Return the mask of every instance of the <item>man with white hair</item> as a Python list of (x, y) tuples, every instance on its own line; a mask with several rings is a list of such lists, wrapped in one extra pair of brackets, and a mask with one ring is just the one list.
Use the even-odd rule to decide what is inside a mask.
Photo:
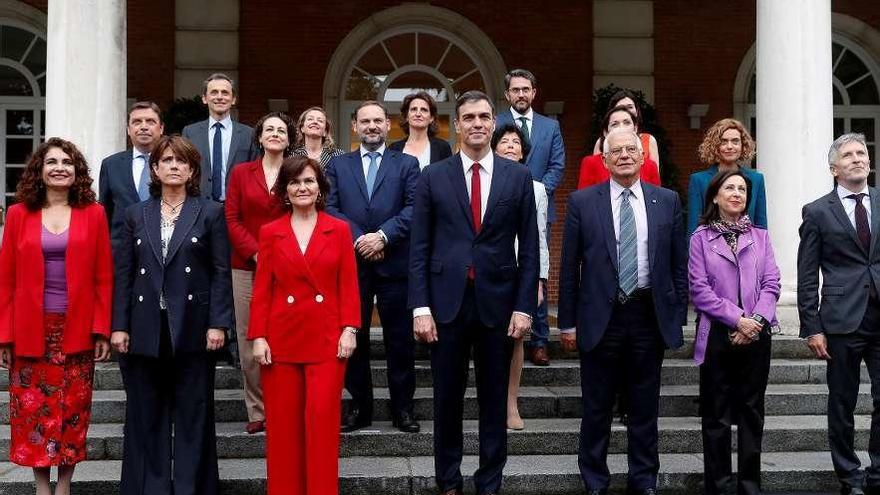
[[(860, 365), (864, 359), (873, 385), (880, 381), (880, 300), (877, 295), (880, 282), (880, 251), (877, 246), (880, 229), (880, 198), (877, 190), (867, 184), (870, 162), (864, 134), (841, 135), (832, 144), (828, 156), (830, 171), (837, 185), (831, 192), (803, 207), (798, 254), (798, 278), (797, 295), (801, 335), (818, 358), (827, 360), (828, 403), (827, 407), (829, 442), (835, 472), (841, 484), (841, 495), (880, 494), (880, 417), (876, 406), (880, 400), (880, 388), (872, 386), (874, 408), (868, 446), (871, 463), (862, 474), (854, 446), (854, 412), (860, 384)], [(819, 273), (823, 280), (820, 297)]]
[[(630, 410), (627, 427), (629, 468), (627, 494), (655, 495), (659, 468), (657, 419), (659, 410), (660, 376), (665, 347), (676, 348), (683, 344), (682, 327), (686, 320), (687, 300), (687, 246), (680, 200), (675, 192), (640, 182), (639, 175), (644, 156), (638, 136), (629, 129), (609, 133), (603, 147), (603, 159), (611, 180), (570, 194), (565, 221), (560, 278), (558, 320), (563, 346), (570, 350), (577, 348), (580, 356), (583, 409), (578, 460), (581, 476), (589, 495), (607, 494), (610, 480), (607, 455), (615, 394), (620, 387), (628, 399)], [(619, 373), (621, 363), (628, 371)]]

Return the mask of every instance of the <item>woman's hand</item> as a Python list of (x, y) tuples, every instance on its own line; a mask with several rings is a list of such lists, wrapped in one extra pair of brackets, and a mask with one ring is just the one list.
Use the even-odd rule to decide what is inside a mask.
[(121, 354), (125, 354), (129, 352), (129, 333), (125, 331), (116, 330), (111, 333), (111, 338), (110, 342), (112, 348)]
[(218, 350), (222, 348), (225, 342), (226, 334), (224, 330), (213, 328), (209, 328), (207, 332), (207, 345), (206, 347), (208, 351), (214, 351)]
[(255, 359), (259, 365), (271, 365), (272, 363), (271, 353), (269, 345), (265, 338), (260, 337), (254, 340), (252, 350), (254, 361)]
[(0, 368), (5, 369), (10, 369), (12, 361), (12, 345), (10, 344), (8, 345), (0, 345)]
[(762, 330), (763, 326), (755, 320), (750, 318), (740, 317), (737, 323), (736, 330), (750, 340), (754, 341), (758, 339)]
[(735, 331), (732, 335), (731, 340), (731, 344), (737, 346), (752, 344), (755, 341), (745, 333), (741, 331)]
[(339, 340), (338, 347), (337, 357), (341, 359), (347, 359), (352, 355), (356, 347), (356, 335), (353, 331), (354, 327), (345, 327)]
[(103, 362), (108, 360), (110, 356), (110, 342), (105, 336), (101, 335), (94, 335), (94, 361), (99, 362)]

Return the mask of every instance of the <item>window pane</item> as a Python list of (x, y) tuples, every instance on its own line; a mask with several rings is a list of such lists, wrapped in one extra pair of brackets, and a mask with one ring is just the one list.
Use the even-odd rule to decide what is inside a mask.
[(750, 82), (748, 90), (747, 103), (756, 103), (756, 77), (757, 76), (753, 75)]
[(382, 79), (393, 71), (394, 68), (385, 52), (379, 43), (370, 48), (367, 52), (358, 62), (357, 66), (367, 72)]
[(870, 143), (875, 141), (875, 119), (871, 118), (851, 118), (851, 132), (864, 134), (868, 142)]
[(7, 110), (6, 115), (7, 135), (33, 135), (34, 117), (33, 111), (25, 110)]
[(849, 87), (848, 90), (851, 104), (858, 104), (873, 105), (880, 104), (880, 98), (875, 79), (868, 77)]
[(45, 96), (46, 94), (46, 76), (44, 75), (37, 79), (37, 80), (40, 90), (40, 95)]
[[(17, 185), (22, 174), (24, 169), (21, 167), (7, 167), (6, 172), (6, 187), (5, 191), (8, 193), (15, 193)], [(9, 204), (8, 200), (6, 204)]]
[(840, 55), (840, 53), (844, 50), (843, 46), (837, 43), (832, 43), (832, 63), (834, 63)]
[(41, 110), (40, 114), (41, 130), (41, 136), (45, 136), (46, 120), (46, 115), (45, 110)]
[(473, 69), (475, 66), (471, 59), (458, 47), (453, 45), (443, 62), (439, 70), (442, 73), (451, 80), (455, 80)]
[(398, 35), (385, 40), (385, 44), (398, 67), (406, 65), (410, 65), (415, 63), (415, 37), (414, 33), (406, 33), (408, 34)]
[(485, 92), (485, 87), (482, 76), (478, 70), (474, 72), (458, 82), (453, 86), (457, 97), (463, 93), (470, 90), (477, 90)]
[(377, 91), (379, 85), (378, 81), (363, 74), (355, 70), (349, 79), (347, 84), (346, 95), (346, 99), (353, 100), (369, 100), (376, 99)]
[(0, 65), (0, 95), (7, 96), (33, 96), (32, 90), (31, 86), (25, 77), (18, 71), (8, 66)]
[(35, 36), (31, 33), (15, 27), (9, 26), (3, 26), (0, 32), (0, 44), (2, 44), (2, 56), (20, 62), (23, 55), (29, 45)]
[(832, 83), (833, 97), (833, 104), (838, 105), (843, 105), (844, 103), (843, 98), (837, 87)]
[(23, 139), (19, 138), (6, 138), (6, 164), (9, 165), (11, 164), (24, 165), (27, 161), (33, 150), (33, 140), (30, 138)]
[(840, 118), (833, 118), (833, 134), (835, 138), (842, 135), (845, 131), (844, 119)]
[(44, 73), (46, 69), (46, 53), (47, 49), (45, 40), (39, 39), (31, 50), (24, 64), (35, 76)]
[(446, 49), (451, 44), (448, 40), (427, 34), (419, 33), (418, 40), (419, 64), (426, 65), (432, 67), (436, 67)]
[(417, 71), (414, 71), (403, 74), (390, 83), (383, 98), (386, 101), (402, 101), (405, 96), (420, 91), (425, 91), (431, 95), (436, 101), (446, 101), (447, 97), (445, 89), (439, 80), (438, 82), (435, 77), (425, 72)]
[(845, 85), (868, 72), (868, 70), (864, 63), (851, 51), (847, 51), (841, 60), (833, 74)]

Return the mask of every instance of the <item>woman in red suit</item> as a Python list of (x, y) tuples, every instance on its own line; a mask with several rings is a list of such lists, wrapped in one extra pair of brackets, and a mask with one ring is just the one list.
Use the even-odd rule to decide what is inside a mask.
[(227, 189), (225, 212), (232, 250), (231, 260), (236, 332), (241, 367), (244, 378), (245, 403), (248, 416), (248, 422), (245, 429), (250, 435), (265, 430), (265, 417), (262, 391), (260, 381), (260, 365), (253, 359), (252, 344), (247, 338), (249, 315), (257, 257), (259, 229), (265, 224), (282, 216), (284, 211), (279, 200), (271, 193), (285, 156), (290, 155), (291, 145), (290, 137), (295, 131), (293, 123), (285, 113), (271, 112), (257, 122), (254, 129), (254, 145), (262, 151), (256, 160), (237, 165), (232, 170)]
[(90, 418), (94, 361), (105, 361), (109, 357), (110, 311), (112, 288), (112, 260), (108, 225), (103, 208), (97, 204), (85, 158), (73, 143), (52, 137), (33, 153), (18, 184), (15, 204), (9, 209), (0, 258), (0, 366), (9, 370), (10, 420), (11, 437), (10, 460), (18, 465), (33, 467), (37, 495), (51, 495), (49, 480), (50, 466), (58, 466), (57, 495), (68, 495), (75, 465), (86, 457), (86, 437)]
[(261, 228), (248, 338), (253, 340), (253, 355), (261, 365), (266, 417), (268, 494), (333, 495), (338, 494), (338, 462), (341, 398), (346, 362), (356, 346), (356, 333), (360, 325), (360, 304), (354, 248), (349, 225), (322, 212), (330, 186), (316, 160), (294, 155), (284, 160), (273, 192), (289, 213)]
[[(583, 158), (581, 164), (578, 185), (578, 190), (609, 180), (610, 175), (604, 164), (602, 153), (597, 153)], [(603, 119), (603, 135), (598, 144), (600, 150), (603, 145), (605, 136), (614, 129), (626, 129), (638, 133), (637, 116), (625, 106), (616, 106), (607, 112)], [(640, 140), (644, 153), (644, 162), (641, 169), (640, 176), (641, 180), (657, 186), (661, 185), (658, 165), (648, 153), (643, 140)]]

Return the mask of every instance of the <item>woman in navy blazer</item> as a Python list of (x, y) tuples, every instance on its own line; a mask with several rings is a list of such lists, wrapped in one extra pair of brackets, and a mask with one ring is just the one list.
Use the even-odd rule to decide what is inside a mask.
[[(126, 495), (217, 494), (219, 481), (216, 454), (213, 397), (215, 352), (224, 346), (226, 331), (233, 325), (228, 235), (222, 205), (199, 197), (200, 155), (192, 143), (179, 136), (161, 138), (150, 158), (151, 176), (150, 199), (127, 208), (123, 229), (115, 248), (116, 268), (111, 343), (118, 352), (126, 354), (126, 420), (120, 493)], [(172, 422), (175, 430), (172, 450)]]
[(424, 169), (427, 165), (447, 158), (452, 155), (451, 147), (447, 141), (436, 137), (438, 126), (437, 122), (438, 112), (435, 100), (426, 92), (421, 91), (405, 96), (400, 108), (400, 125), (408, 137), (390, 144), (389, 149), (405, 153), (415, 157), (419, 162), (420, 169)]
[(718, 172), (739, 169), (751, 182), (751, 201), (747, 211), (753, 225), (766, 229), (768, 225), (766, 207), (766, 198), (763, 175), (759, 172), (746, 166), (755, 156), (755, 143), (744, 125), (735, 119), (725, 118), (715, 123), (707, 132), (703, 141), (699, 147), (700, 160), (710, 167), (706, 170), (690, 175), (688, 190), (688, 203), (687, 234), (691, 234), (696, 230), (705, 202), (705, 194), (710, 181)]

